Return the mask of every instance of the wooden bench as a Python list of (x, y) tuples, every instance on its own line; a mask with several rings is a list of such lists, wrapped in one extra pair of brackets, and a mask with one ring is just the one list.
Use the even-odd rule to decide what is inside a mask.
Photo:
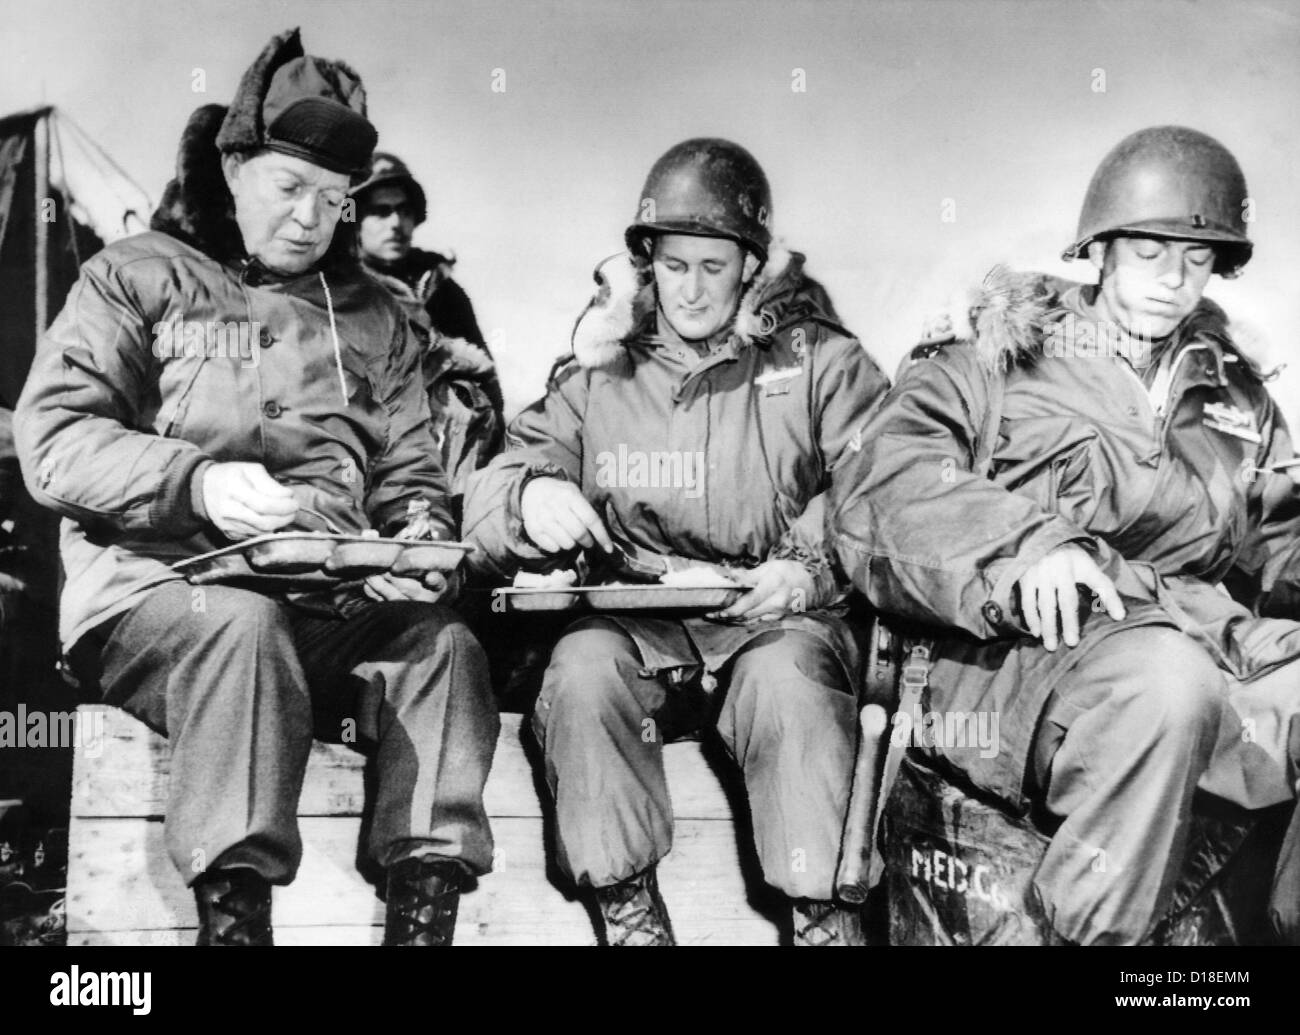
[[(193, 897), (165, 853), (162, 822), (168, 786), (169, 754), (166, 741), (123, 711), (87, 704), (80, 712), (102, 711), (103, 749), (75, 752), (70, 830), (67, 915), (68, 945), (194, 944), (197, 923)], [(737, 824), (726, 786), (696, 743), (676, 743), (664, 749), (676, 821), (674, 849), (660, 867), (660, 883), (679, 941), (684, 944), (778, 944), (772, 895), (758, 880), (743, 814)], [(485, 797), (497, 848), (495, 869), (462, 899), (455, 938), (458, 945), (593, 944), (596, 939), (587, 911), (548, 864), (547, 833), (544, 829), (544, 787), (539, 787), (519, 736), (525, 717), (506, 713)], [(363, 757), (344, 746), (317, 743), (313, 746), (298, 810), (305, 855), (293, 885), (275, 889), (273, 922), (277, 944), (380, 944), (385, 909), (356, 867), (363, 798)]]

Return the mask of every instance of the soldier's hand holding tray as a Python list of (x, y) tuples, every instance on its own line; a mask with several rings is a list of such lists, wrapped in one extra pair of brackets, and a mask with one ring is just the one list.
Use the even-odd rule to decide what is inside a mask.
[(386, 574), (371, 575), (365, 578), (363, 588), (366, 596), (377, 601), (413, 601), (436, 603), (443, 599), (457, 581), (455, 573), (450, 576), (437, 572), (428, 572), (422, 580), (409, 577)]
[(706, 616), (711, 619), (745, 621), (774, 619), (789, 613), (797, 613), (807, 609), (815, 588), (813, 577), (802, 564), (789, 560), (770, 560), (752, 569), (736, 569), (733, 574), (736, 580), (753, 588), (727, 608)]

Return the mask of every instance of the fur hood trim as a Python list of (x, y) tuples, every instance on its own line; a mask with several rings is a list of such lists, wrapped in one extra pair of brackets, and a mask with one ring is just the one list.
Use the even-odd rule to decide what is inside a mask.
[(472, 377), (484, 377), (490, 375), (495, 369), (494, 362), (485, 350), (463, 338), (439, 337), (435, 335), (429, 346), (430, 354), (441, 360), (445, 371)]
[(1019, 273), (999, 264), (990, 270), (973, 296), (966, 314), (968, 326), (958, 330), (958, 337), (973, 341), (982, 364), (988, 369), (1004, 372), (1041, 354), (1044, 332), (1049, 325), (1064, 315), (1065, 309), (1061, 302), (1061, 290), (1069, 283), (1033, 273)]
[[(622, 356), (629, 341), (654, 330), (656, 302), (652, 271), (648, 263), (636, 260), (625, 251), (600, 262), (593, 274), (598, 290), (576, 322), (571, 342), (576, 361), (585, 368), (609, 367)], [(732, 324), (732, 334), (740, 346), (748, 346), (772, 334), (802, 281), (803, 256), (774, 241), (767, 260), (743, 294)]]
[[(979, 287), (970, 293), (967, 306), (954, 306), (954, 319), (949, 321), (949, 337), (973, 345), (983, 367), (990, 372), (1005, 372), (1016, 367), (1029, 365), (1042, 355), (1049, 326), (1080, 307), (1079, 293), (1085, 290), (1085, 284), (1034, 272), (1016, 272), (1001, 264), (990, 270)], [(1238, 345), (1225, 312), (1210, 299), (1202, 298), (1195, 310), (1185, 320), (1177, 333), (1179, 342), (1200, 338), (1240, 357), (1259, 379), (1271, 379)]]

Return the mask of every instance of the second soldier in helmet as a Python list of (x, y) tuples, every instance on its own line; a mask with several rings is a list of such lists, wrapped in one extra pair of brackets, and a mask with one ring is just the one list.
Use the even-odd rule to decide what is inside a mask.
[(375, 152), (367, 178), (351, 191), (357, 206), (356, 245), (364, 269), (395, 297), (427, 340), (422, 365), (433, 420), (432, 428), (451, 487), (453, 509), (458, 512), (466, 478), (500, 451), (503, 438), (503, 399), (499, 379), (467, 294), (452, 276), (455, 259), (413, 246), (413, 231), (426, 221), (428, 209), (425, 191), (400, 158), (385, 152)]
[(558, 862), (579, 884), (594, 889), (610, 944), (673, 944), (672, 924), (656, 883), (656, 865), (672, 847), (673, 819), (662, 759), (663, 741), (714, 726), (743, 772), (763, 876), (793, 900), (796, 942), (844, 944), (861, 941), (860, 919), (830, 903), (853, 761), (858, 652), (841, 607), (848, 586), (837, 579), (823, 536), (823, 495), (886, 380), (858, 342), (835, 322), (823, 291), (802, 273), (803, 258), (773, 242), (768, 179), (748, 151), (723, 139), (693, 139), (673, 147), (653, 166), (627, 237), (628, 255), (601, 267), (602, 291), (574, 331), (574, 355), (553, 372), (546, 396), (511, 423), (506, 451), (469, 482), (465, 529), (500, 575), (566, 567), (578, 552), (615, 568), (629, 554), (645, 567), (726, 566), (748, 589), (734, 605), (711, 617), (646, 612), (579, 619), (565, 631), (554, 649), (533, 718), (556, 803)]

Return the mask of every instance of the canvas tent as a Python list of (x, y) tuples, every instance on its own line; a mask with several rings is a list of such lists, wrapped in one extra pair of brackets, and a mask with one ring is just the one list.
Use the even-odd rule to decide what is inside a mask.
[(50, 106), (0, 117), (0, 406), (13, 407), (29, 367), (37, 338), (60, 308), (81, 263), (108, 241), (146, 229), (152, 207), (148, 197), (68, 115)]
[[(7, 420), (25, 381), (39, 337), (62, 306), (81, 264), (108, 242), (146, 228), (152, 207), (148, 197), (66, 114), (49, 106), (0, 117), (0, 420)], [(59, 577), (56, 516), (35, 504), (20, 487), (11, 455), (0, 458), (3, 477), (0, 522), (0, 709), (12, 708), (17, 701), (48, 704), (61, 686), (54, 669), (57, 658), (57, 596)], [(21, 759), (6, 757), (0, 776), (0, 799), (23, 788), (13, 785)], [(0, 447), (12, 440), (4, 434)]]

